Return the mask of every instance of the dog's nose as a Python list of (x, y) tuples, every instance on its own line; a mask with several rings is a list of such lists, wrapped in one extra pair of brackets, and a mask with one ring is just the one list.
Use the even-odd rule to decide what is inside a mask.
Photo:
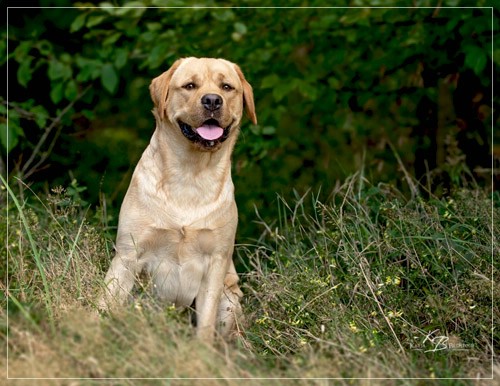
[(201, 102), (205, 109), (211, 111), (219, 110), (223, 103), (222, 97), (220, 95), (214, 94), (206, 94), (201, 98)]

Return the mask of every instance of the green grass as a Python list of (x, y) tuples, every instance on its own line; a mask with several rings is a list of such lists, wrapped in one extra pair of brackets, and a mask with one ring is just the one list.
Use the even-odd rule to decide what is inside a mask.
[[(8, 340), (8, 377), (117, 378), (226, 378), (208, 384), (241, 384), (237, 378), (346, 378), (342, 382), (348, 384), (347, 378), (395, 378), (390, 381), (374, 381), (383, 384), (425, 384), (425, 380), (405, 380), (400, 378), (486, 378), (500, 375), (500, 365), (491, 361), (493, 347), (499, 344), (498, 330), (493, 333), (492, 316), (499, 320), (498, 287), (492, 288), (492, 279), (498, 282), (498, 264), (491, 259), (499, 253), (498, 243), (492, 244), (492, 235), (498, 233), (499, 199), (495, 199), (493, 224), (491, 197), (479, 189), (461, 189), (442, 199), (416, 197), (409, 199), (390, 185), (373, 185), (356, 174), (340, 186), (322, 203), (312, 192), (289, 203), (279, 199), (275, 222), (270, 224), (258, 219), (264, 232), (254, 245), (237, 245), (237, 259), (248, 268), (242, 276), (244, 294), (245, 334), (238, 342), (208, 347), (196, 342), (188, 315), (158, 305), (146, 295), (137, 298), (136, 302), (109, 316), (98, 316), (94, 306), (107, 267), (112, 256), (112, 243), (103, 226), (59, 188), (46, 198), (10, 199), (7, 226), (7, 212), (2, 210), (0, 234), (8, 244), (0, 270), (9, 280), (9, 290), (3, 285), (2, 337)], [(443, 380), (439, 384), (473, 384), (470, 380)], [(295, 384), (325, 384), (324, 380), (307, 380), (295, 380)], [(280, 385), (285, 381), (276, 379), (256, 383)], [(119, 384), (141, 384), (140, 380), (121, 380)], [(1, 193), (4, 200), (8, 194), (4, 185)]]

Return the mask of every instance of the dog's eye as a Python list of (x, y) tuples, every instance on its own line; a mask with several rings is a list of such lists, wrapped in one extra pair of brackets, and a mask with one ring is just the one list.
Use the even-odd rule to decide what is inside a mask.
[(230, 91), (234, 89), (235, 88), (230, 85), (226, 83), (222, 85), (222, 89), (226, 91)]
[(196, 86), (194, 83), (191, 82), (186, 84), (183, 87), (184, 89), (191, 90), (197, 87)]

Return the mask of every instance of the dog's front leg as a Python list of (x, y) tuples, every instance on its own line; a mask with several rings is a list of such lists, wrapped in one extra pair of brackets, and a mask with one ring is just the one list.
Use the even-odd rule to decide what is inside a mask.
[(216, 329), (216, 319), (224, 284), (224, 280), (228, 267), (228, 256), (216, 254), (211, 256), (208, 270), (202, 281), (200, 289), (196, 299), (197, 327), (197, 335), (200, 339), (209, 343), (213, 341)]
[(113, 259), (105, 278), (105, 283), (106, 287), (102, 296), (98, 304), (99, 310), (106, 310), (115, 305), (122, 305), (125, 301), (133, 288), (136, 276), (141, 269), (141, 267), (135, 253), (133, 257), (128, 256), (117, 253)]
[(216, 322), (219, 333), (225, 338), (233, 338), (238, 335), (239, 335), (241, 326), (239, 325), (242, 321), (242, 309), (240, 303), (240, 299), (244, 296), (238, 285), (239, 279), (235, 269), (234, 263), (231, 258), (228, 271), (225, 276), (223, 292), (221, 296), (217, 318)]

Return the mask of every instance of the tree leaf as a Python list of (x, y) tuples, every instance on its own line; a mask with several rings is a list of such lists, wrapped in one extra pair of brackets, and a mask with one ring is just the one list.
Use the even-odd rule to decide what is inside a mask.
[(262, 133), (265, 135), (272, 135), (276, 133), (276, 128), (272, 126), (265, 126), (264, 128), (263, 126)]
[(29, 40), (28, 41), (24, 41), (19, 44), (14, 51), (14, 57), (17, 62), (22, 63), (22, 62), (27, 56), (29, 52), (32, 48), (33, 46), (33, 42)]
[(0, 141), (1, 143), (3, 148), (5, 149), (6, 153), (9, 153), (11, 149), (10, 147), (9, 149), (10, 142), (9, 140), (9, 144), (7, 138), (8, 136), (8, 132), (7, 134), (8, 129), (7, 125), (5, 122), (1, 122), (3, 123), (0, 123)]
[(122, 35), (120, 32), (114, 32), (104, 39), (104, 40), (102, 44), (105, 45), (111, 45), (115, 43)]
[(20, 65), (17, 72), (17, 77), (19, 84), (23, 86), (24, 87), (26, 87), (32, 77), (32, 74), (31, 63), (33, 59), (32, 57), (28, 57), (23, 60)]
[(72, 33), (77, 31), (81, 29), (85, 24), (87, 13), (82, 13), (78, 15), (72, 23), (70, 27), (70, 32)]
[(161, 43), (159, 43), (155, 45), (155, 46), (151, 51), (148, 58), (149, 66), (151, 68), (156, 68), (163, 64), (167, 54), (169, 53), (169, 45), (165, 42)]
[(86, 24), (86, 25), (89, 29), (101, 23), (105, 18), (105, 16), (103, 15), (92, 15), (94, 16), (90, 16)]
[(212, 17), (216, 20), (220, 22), (226, 22), (234, 19), (236, 17), (235, 16), (234, 12), (230, 9), (216, 9), (212, 11)]
[(43, 106), (39, 105), (32, 108), (31, 111), (35, 116), (35, 121), (36, 123), (39, 128), (45, 128), (46, 122), (49, 116), (46, 109)]
[(76, 78), (79, 81), (83, 82), (87, 81), (91, 79), (95, 79), (100, 76), (102, 66), (102, 62), (94, 59), (90, 59), (79, 56), (76, 59), (76, 63), (80, 70)]
[(57, 104), (62, 100), (63, 96), (63, 84), (62, 82), (58, 82), (54, 84), (54, 82), (53, 81), (52, 86), (50, 93), (50, 97), (53, 103)]
[(68, 65), (58, 60), (54, 59), (53, 59), (49, 61), (48, 71), (47, 74), (50, 80), (65, 79), (67, 79), (71, 77), (72, 73), (71, 67)]
[(80, 111), (81, 114), (88, 119), (91, 120), (95, 118), (95, 114), (93, 110), (85, 109), (84, 109)]
[(480, 47), (471, 45), (464, 47), (465, 56), (465, 60), (464, 65), (469, 68), (473, 70), (477, 75), (481, 75), (482, 71), (484, 70), (487, 63), (487, 59), (486, 52)]
[(246, 25), (240, 22), (236, 22), (235, 24), (234, 22), (234, 27), (235, 31), (242, 35), (246, 34), (247, 33), (247, 29)]
[(110, 2), (103, 2), (99, 3), (99, 5), (100, 8), (108, 13), (112, 14), (115, 6)]
[(296, 88), (296, 82), (293, 81), (295, 80), (288, 80), (288, 82), (283, 82), (278, 84), (274, 87), (273, 88), (272, 93), (275, 100), (279, 102), (280, 101), (288, 94), (294, 89)]
[(280, 83), (280, 79), (278, 75), (276, 74), (272, 74), (263, 78), (261, 84), (261, 88), (271, 88)]
[(53, 47), (51, 43), (49, 41), (45, 40), (42, 40), (37, 42), (36, 46), (40, 52), (40, 54), (47, 56), (51, 55), (53, 51)]
[(101, 82), (105, 89), (113, 95), (116, 91), (118, 84), (119, 79), (115, 69), (112, 64), (107, 63), (102, 67), (101, 72)]
[(332, 77), (328, 78), (328, 83), (331, 88), (335, 90), (339, 90), (341, 87), (341, 83), (339, 79), (335, 77)]
[(122, 68), (126, 63), (128, 59), (128, 57), (129, 51), (126, 49), (118, 49), (116, 55), (116, 57), (114, 63), (115, 67), (118, 69)]
[(75, 81), (74, 80), (70, 80), (67, 84), (66, 87), (65, 92), (64, 94), (67, 100), (71, 101), (75, 99), (78, 93), (77, 85)]
[(3, 147), (8, 154), (12, 149), (16, 147), (19, 142), (19, 137), (24, 136), (24, 132), (17, 122), (9, 119), (8, 125), (4, 122), (0, 123), (0, 141)]

